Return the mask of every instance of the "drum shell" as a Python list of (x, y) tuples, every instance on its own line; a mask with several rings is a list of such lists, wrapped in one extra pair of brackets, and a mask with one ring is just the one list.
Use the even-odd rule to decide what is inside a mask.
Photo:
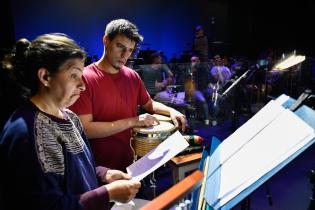
[(133, 130), (132, 147), (134, 148), (136, 156), (144, 156), (153, 149), (158, 146), (161, 142), (167, 138), (174, 132), (175, 128), (173, 129), (165, 131), (156, 132), (152, 133), (142, 133), (138, 131)]

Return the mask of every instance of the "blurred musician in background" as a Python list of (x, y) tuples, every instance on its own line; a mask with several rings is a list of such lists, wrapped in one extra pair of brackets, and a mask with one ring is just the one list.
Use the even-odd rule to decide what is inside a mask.
[(230, 78), (232, 74), (230, 70), (227, 66), (224, 65), (224, 61), (220, 55), (218, 54), (213, 57), (214, 61), (214, 65), (211, 69), (211, 75), (216, 83), (218, 81), (221, 86), (225, 84)]
[(201, 108), (204, 122), (207, 126), (209, 123), (209, 111), (208, 104), (204, 95), (206, 92), (208, 84), (209, 84), (210, 78), (208, 67), (208, 63), (202, 62), (200, 62), (200, 60), (198, 56), (192, 56), (191, 59), (190, 66), (188, 69), (188, 73), (187, 78), (185, 82), (185, 89), (186, 101), (190, 102), (193, 101), (200, 104)]
[(204, 32), (204, 28), (200, 25), (197, 25), (195, 29), (195, 38), (194, 40), (192, 49), (193, 53), (194, 54), (199, 57), (199, 59), (203, 62), (207, 62), (208, 60), (208, 39)]
[(167, 86), (172, 84), (173, 73), (172, 72), (167, 65), (162, 63), (162, 59), (161, 55), (159, 51), (156, 52), (151, 54), (150, 57), (150, 64), (148, 65), (143, 65), (140, 67), (141, 75), (142, 79), (147, 90), (152, 98), (156, 95), (155, 94), (166, 89)]
[(193, 112), (195, 116), (203, 120), (206, 125), (210, 124), (209, 123), (209, 111), (208, 104), (204, 95), (207, 91), (207, 87), (209, 82), (210, 76), (208, 68), (208, 63), (204, 62), (200, 62), (199, 57), (195, 56), (191, 56), (191, 63), (178, 64), (178, 69), (180, 69), (181, 73), (177, 74), (176, 83), (175, 85), (167, 86), (167, 90), (159, 92), (155, 96), (155, 100), (165, 103), (169, 104), (171, 106), (175, 106), (180, 107), (185, 109), (188, 108), (197, 108), (197, 113)]
[(219, 94), (220, 89), (227, 83), (232, 75), (231, 71), (228, 67), (224, 65), (224, 61), (220, 55), (218, 54), (217, 54), (213, 56), (213, 62), (214, 66), (212, 67), (210, 71), (211, 77), (211, 81), (208, 86), (208, 95), (209, 93), (211, 99), (210, 102), (210, 112), (212, 117), (213, 117), (212, 121), (212, 125), (216, 125), (220, 112), (220, 106), (222, 106), (222, 102), (221, 98)]

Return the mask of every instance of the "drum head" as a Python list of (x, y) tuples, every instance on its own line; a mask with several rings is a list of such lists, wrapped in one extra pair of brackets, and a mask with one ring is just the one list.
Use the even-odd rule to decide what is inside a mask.
[(148, 134), (157, 134), (165, 132), (170, 132), (174, 130), (175, 128), (175, 127), (172, 123), (161, 121), (159, 125), (157, 125), (149, 127), (138, 127), (134, 128), (134, 131), (139, 133)]
[(157, 120), (162, 121), (168, 122), (172, 122), (171, 118), (167, 116), (157, 114), (153, 114), (153, 115)]

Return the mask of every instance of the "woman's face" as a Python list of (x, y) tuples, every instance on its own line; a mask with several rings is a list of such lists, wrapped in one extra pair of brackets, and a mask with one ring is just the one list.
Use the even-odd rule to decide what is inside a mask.
[(81, 91), (85, 91), (85, 85), (82, 79), (82, 77), (84, 66), (84, 60), (77, 58), (73, 58), (75, 59), (70, 59), (63, 63), (60, 67), (57, 73), (50, 77), (49, 84), (49, 91), (48, 93), (54, 102), (60, 107), (67, 107), (71, 105), (76, 102), (76, 101), (80, 96)]

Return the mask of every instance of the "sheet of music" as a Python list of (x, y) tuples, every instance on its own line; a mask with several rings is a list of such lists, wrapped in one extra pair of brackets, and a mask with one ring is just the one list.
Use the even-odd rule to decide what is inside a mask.
[(221, 150), (224, 150), (224, 153), (221, 153), (220, 160), (221, 160), (221, 164), (227, 160), (232, 155), (245, 145), (251, 139), (260, 132), (269, 124), (279, 116), (285, 109), (281, 106), (276, 104), (275, 101), (270, 101), (267, 105), (262, 108), (259, 112), (250, 119), (226, 139), (222, 142), (220, 146), (219, 146)]
[(208, 170), (205, 197), (208, 204), (216, 209), (225, 204), (264, 175), (289, 157), (305, 145), (314, 138), (314, 130), (310, 126), (289, 110), (281, 108), (281, 104), (272, 102), (267, 105), (264, 108), (232, 135), (222, 142), (217, 151), (209, 158), (217, 160), (218, 164), (214, 167), (216, 168)]
[(175, 133), (170, 136), (147, 154), (134, 163), (127, 167), (127, 172), (131, 175), (133, 180), (141, 181), (139, 180), (141, 180), (161, 166), (189, 146), (188, 142), (186, 141), (179, 131), (176, 131)]
[(235, 153), (243, 147), (249, 141), (256, 135), (261, 131), (273, 120), (285, 110), (281, 105), (272, 100), (266, 105), (254, 116), (227, 138), (222, 142), (211, 157), (213, 159), (218, 161), (211, 161), (209, 168), (212, 170), (208, 172), (208, 177), (221, 165), (226, 161)]

